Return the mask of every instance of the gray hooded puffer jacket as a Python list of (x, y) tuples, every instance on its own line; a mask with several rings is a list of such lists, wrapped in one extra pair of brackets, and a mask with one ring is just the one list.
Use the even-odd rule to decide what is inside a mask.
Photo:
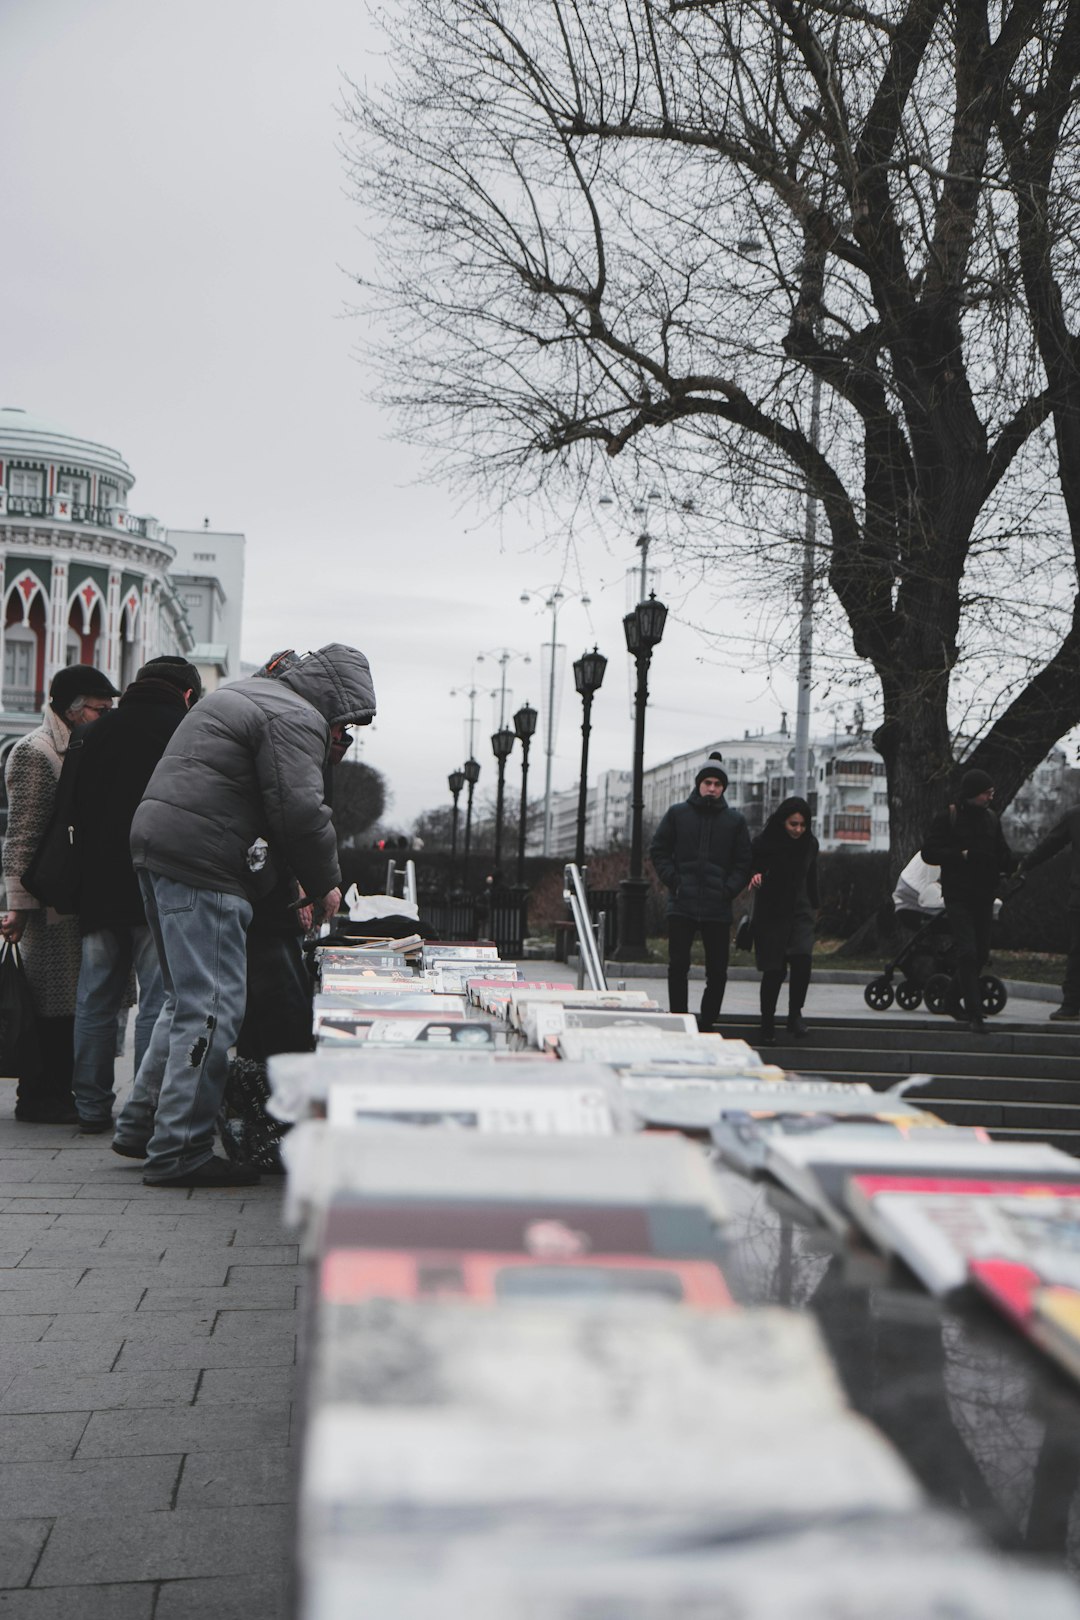
[[(257, 898), (270, 890), (276, 878), (275, 862), (294, 873), (307, 894), (320, 898), (340, 883), (335, 835), (324, 793), (324, 768), (328, 762), (330, 726), (338, 722), (364, 725), (375, 715), (375, 697), (367, 658), (355, 648), (333, 643), (312, 654), (278, 678), (252, 677), (220, 688), (199, 701), (177, 728), (152, 776), (131, 824), (132, 863), (193, 886)], [(261, 870), (252, 870), (248, 853), (259, 837), (270, 845), (270, 858)]]

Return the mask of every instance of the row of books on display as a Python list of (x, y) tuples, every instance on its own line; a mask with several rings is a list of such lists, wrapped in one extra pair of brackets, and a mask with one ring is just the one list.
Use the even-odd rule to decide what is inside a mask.
[[(976, 1134), (950, 1131), (900, 1096), (813, 1080), (788, 1080), (745, 1043), (698, 1033), (692, 1019), (663, 1013), (641, 992), (594, 992), (532, 981), (488, 947), (426, 944), (414, 971), (384, 947), (333, 946), (320, 951), (316, 1051), (271, 1060), (272, 1110), (295, 1125), (285, 1142), (288, 1220), (300, 1227), (315, 1280), (299, 1511), (300, 1620), (419, 1620), (450, 1611), (478, 1620), (653, 1620), (691, 1614), (828, 1618), (872, 1612), (886, 1620), (933, 1613), (978, 1620), (1024, 1612), (1080, 1620), (1080, 1603), (1064, 1578), (997, 1556), (955, 1520), (932, 1509), (902, 1461), (873, 1427), (849, 1409), (812, 1318), (775, 1307), (737, 1308), (725, 1277), (726, 1202), (715, 1159), (776, 1177), (836, 1226), (879, 1197), (804, 1150), (840, 1140), (902, 1154), (926, 1140), (959, 1156), (999, 1152)], [(877, 1159), (859, 1166), (878, 1180), (896, 1179), (897, 1164)]]

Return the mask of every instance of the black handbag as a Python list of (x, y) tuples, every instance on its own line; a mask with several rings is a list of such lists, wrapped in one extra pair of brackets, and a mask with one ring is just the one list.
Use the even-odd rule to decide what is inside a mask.
[(751, 897), (748, 907), (737, 924), (734, 939), (735, 948), (742, 951), (748, 952), (752, 950), (755, 942), (754, 925), (754, 898)]
[(6, 1077), (20, 1077), (34, 1072), (41, 1066), (35, 1011), (29, 984), (18, 946), (5, 940), (0, 950), (0, 1073)]

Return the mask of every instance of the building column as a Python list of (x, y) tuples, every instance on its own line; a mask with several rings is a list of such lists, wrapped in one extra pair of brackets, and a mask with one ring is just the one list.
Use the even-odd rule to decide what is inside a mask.
[(120, 686), (121, 658), (121, 636), (120, 597), (121, 575), (119, 570), (110, 568), (108, 574), (104, 631), (105, 647), (104, 673), (114, 686)]
[(46, 623), (47, 627), (44, 678), (44, 691), (48, 693), (54, 673), (65, 665), (65, 648), (68, 612), (67, 599), (68, 595), (69, 565), (66, 559), (59, 558), (54, 555), (52, 561), (50, 594), (48, 599)]
[(155, 654), (153, 643), (153, 581), (145, 576), (142, 587), (142, 606), (138, 630), (140, 642), (140, 652), (139, 667), (148, 662)]

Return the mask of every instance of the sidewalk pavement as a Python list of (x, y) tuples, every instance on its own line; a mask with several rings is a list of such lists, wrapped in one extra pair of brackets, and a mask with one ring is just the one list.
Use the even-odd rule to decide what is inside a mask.
[(280, 1224), (281, 1178), (243, 1189), (167, 1190), (143, 1187), (141, 1164), (114, 1156), (105, 1137), (80, 1137), (76, 1128), (15, 1124), (13, 1081), (0, 1085), (0, 1620), (283, 1620), (290, 1612), (297, 1250)]

